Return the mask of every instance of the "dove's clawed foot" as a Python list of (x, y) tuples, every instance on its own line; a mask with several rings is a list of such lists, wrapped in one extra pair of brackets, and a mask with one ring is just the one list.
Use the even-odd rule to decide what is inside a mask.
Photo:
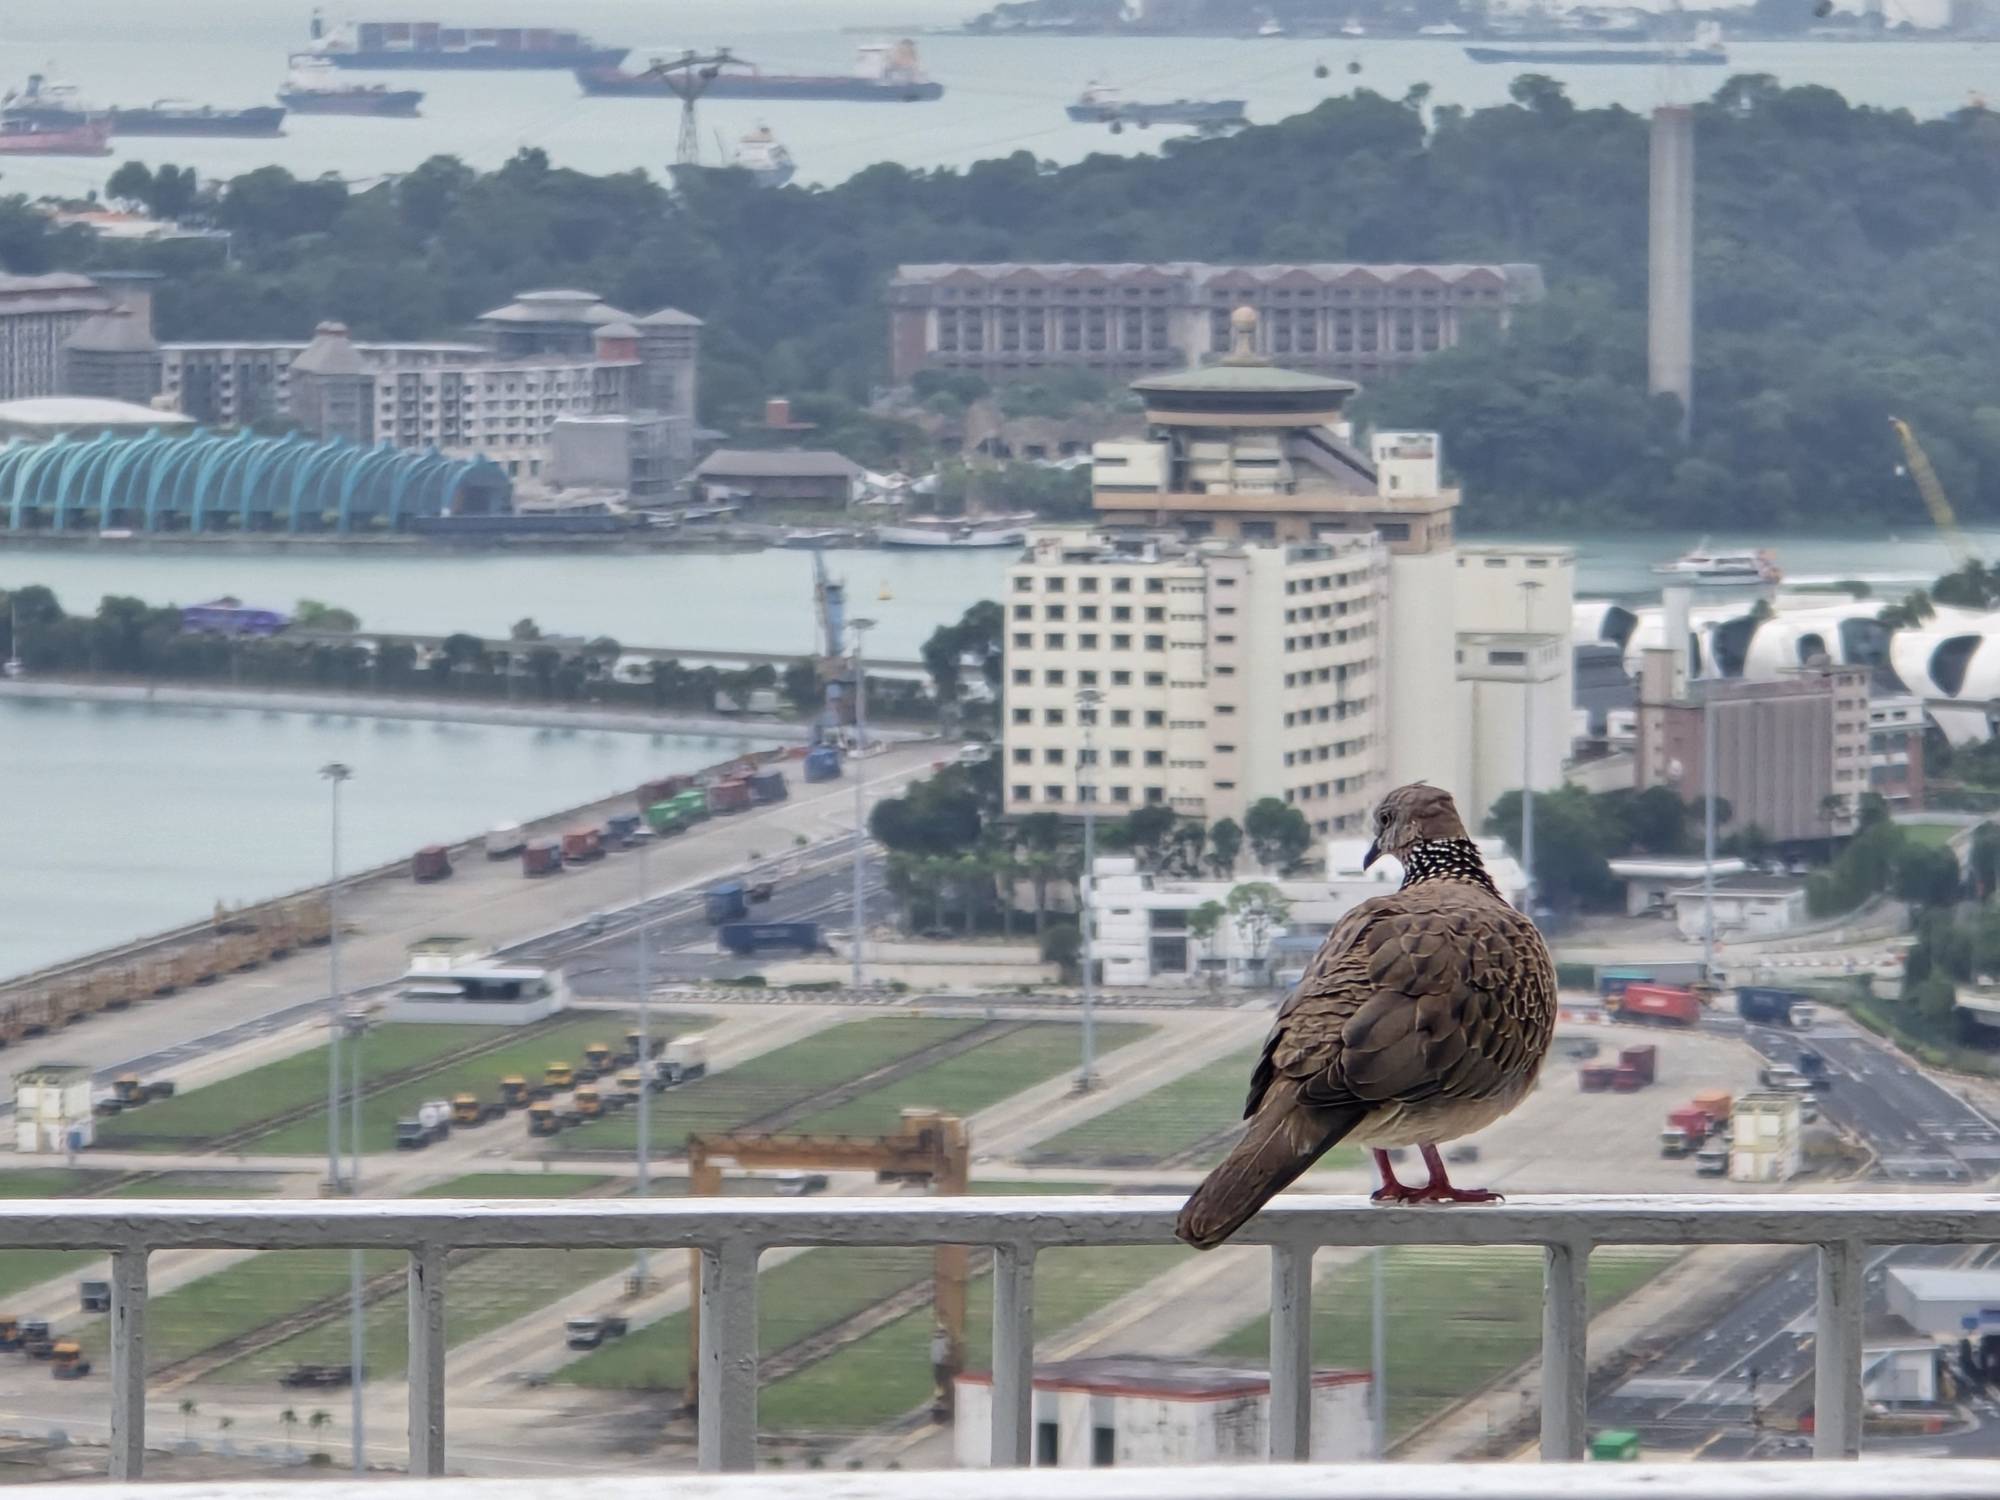
[(1430, 1173), (1429, 1182), (1420, 1186), (1404, 1184), (1395, 1176), (1392, 1164), (1386, 1152), (1378, 1149), (1372, 1153), (1383, 1185), (1371, 1195), (1371, 1202), (1394, 1205), (1491, 1203), (1504, 1201), (1501, 1194), (1489, 1190), (1456, 1188), (1449, 1180), (1446, 1167), (1433, 1146), (1426, 1145), (1420, 1149)]

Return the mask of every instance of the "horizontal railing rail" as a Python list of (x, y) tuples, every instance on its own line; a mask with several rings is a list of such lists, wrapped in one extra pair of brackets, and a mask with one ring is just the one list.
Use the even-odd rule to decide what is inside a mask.
[[(1038, 1469), (1031, 1472), (954, 1472), (949, 1479), (950, 1500), (1989, 1500), (2000, 1491), (2000, 1461), (1934, 1460), (1864, 1461), (1835, 1467), (1765, 1463), (1603, 1463), (1560, 1468), (1506, 1464), (1427, 1464)], [(672, 1500), (937, 1500), (941, 1484), (936, 1472), (869, 1472), (687, 1476), (673, 1481)], [(546, 1500), (558, 1483), (564, 1500), (660, 1500), (661, 1479), (650, 1476), (572, 1476), (560, 1480), (322, 1481), (312, 1484), (313, 1500), (439, 1500), (440, 1494), (462, 1493), (463, 1500)], [(95, 1488), (92, 1500), (217, 1500), (213, 1483)], [(296, 1500), (296, 1481), (232, 1483), (229, 1500)], [(0, 1500), (34, 1500), (34, 1491), (0, 1489)]]
[[(361, 1200), (300, 1204), (222, 1201), (19, 1201), (0, 1203), (0, 1248), (107, 1250), (113, 1256), (111, 1470), (114, 1480), (141, 1477), (145, 1450), (145, 1330), (149, 1255), (176, 1249), (400, 1249), (409, 1253), (409, 1446), (412, 1473), (442, 1475), (445, 1461), (445, 1259), (452, 1249), (601, 1248), (689, 1249), (701, 1255), (698, 1456), (705, 1472), (750, 1469), (757, 1430), (757, 1262), (770, 1248), (964, 1244), (993, 1251), (992, 1464), (1023, 1468), (1031, 1462), (1034, 1280), (1037, 1254), (1053, 1248), (1171, 1244), (1178, 1197), (998, 1197), (899, 1199), (568, 1201)], [(2000, 1195), (1797, 1195), (1525, 1197), (1475, 1208), (1384, 1208), (1356, 1198), (1288, 1195), (1257, 1216), (1236, 1239), (1271, 1251), (1269, 1457), (1295, 1463), (1310, 1456), (1312, 1254), (1320, 1247), (1538, 1245), (1545, 1257), (1540, 1453), (1546, 1461), (1584, 1457), (1589, 1256), (1600, 1245), (1787, 1244), (1818, 1250), (1815, 1458), (1855, 1458), (1860, 1451), (1865, 1252), (1870, 1245), (2000, 1242)]]

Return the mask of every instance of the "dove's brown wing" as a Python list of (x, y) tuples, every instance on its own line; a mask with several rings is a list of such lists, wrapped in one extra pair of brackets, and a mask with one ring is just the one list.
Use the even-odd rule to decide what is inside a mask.
[(1330, 1147), (1381, 1108), (1458, 1098), (1476, 1100), (1500, 1095), (1538, 1064), (1552, 1013), (1554, 977), (1538, 932), (1506, 903), (1459, 886), (1376, 898), (1355, 909), (1339, 924), (1280, 1013), (1254, 1075), (1246, 1113), (1251, 1122), (1239, 1144), (1191, 1196), (1176, 1227), (1182, 1238), (1203, 1249), (1221, 1242)]

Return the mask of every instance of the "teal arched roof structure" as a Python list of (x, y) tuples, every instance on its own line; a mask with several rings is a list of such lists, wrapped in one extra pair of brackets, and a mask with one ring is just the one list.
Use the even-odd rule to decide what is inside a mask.
[(450, 457), (436, 450), (361, 445), (337, 438), (323, 442), (297, 434), (266, 437), (248, 429), (224, 434), (200, 428), (182, 435), (156, 429), (136, 434), (65, 435), (46, 441), (12, 441), (0, 446), (0, 523), (12, 530), (73, 530), (119, 528), (147, 531), (351, 531), (401, 529), (413, 520), (469, 510), (504, 511), (511, 503), (511, 481), (489, 460)]

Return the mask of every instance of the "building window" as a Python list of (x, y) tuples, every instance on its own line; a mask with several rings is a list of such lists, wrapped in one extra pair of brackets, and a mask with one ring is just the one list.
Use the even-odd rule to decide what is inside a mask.
[(1116, 749), (1111, 752), (1111, 764), (1115, 767), (1125, 767), (1131, 764), (1131, 751), (1122, 749)]
[(1031, 787), (1026, 784), (1015, 784), (1012, 788), (1012, 798), (1013, 802), (1025, 803), (1031, 801)]
[(1148, 804), (1155, 805), (1164, 803), (1166, 799), (1165, 788), (1158, 786), (1148, 786), (1145, 790), (1145, 800)]
[(1164, 636), (1157, 634), (1149, 634), (1144, 637), (1145, 650), (1165, 650)]
[(1146, 581), (1146, 592), (1150, 594), (1158, 594), (1166, 592), (1164, 579), (1149, 577)]
[(1032, 764), (1032, 750), (1027, 747), (1016, 747), (1012, 752), (1012, 761), (1016, 764)]
[(1047, 802), (1060, 802), (1064, 800), (1064, 787), (1060, 784), (1046, 784), (1044, 790), (1044, 797)]
[(1066, 675), (1062, 669), (1047, 669), (1044, 674), (1044, 685), (1059, 687), (1065, 685)]
[(1043, 758), (1045, 764), (1054, 765), (1064, 764), (1065, 754), (1062, 748), (1052, 747), (1044, 750)]
[(1129, 804), (1131, 800), (1131, 787), (1123, 785), (1111, 787), (1111, 799), (1114, 803)]
[(1033, 587), (1033, 579), (1025, 576), (1017, 576), (1012, 580), (1014, 592), (1031, 592)]
[(1144, 677), (1144, 685), (1150, 687), (1159, 687), (1165, 685), (1165, 674), (1160, 672), (1147, 672)]
[(1051, 593), (1059, 593), (1065, 590), (1065, 580), (1060, 575), (1052, 575), (1045, 580), (1045, 591)]
[(1132, 638), (1129, 634), (1121, 633), (1114, 633), (1111, 638), (1111, 642), (1113, 650), (1127, 650), (1131, 649)]
[(1080, 633), (1079, 638), (1079, 650), (1096, 650), (1099, 645), (1099, 637), (1095, 632), (1090, 633)]
[(1092, 593), (1098, 592), (1098, 579), (1094, 576), (1086, 575), (1078, 578), (1079, 592)]
[(1024, 621), (1032, 619), (1032, 606), (1017, 603), (1013, 611), (1013, 618), (1018, 621)]
[(1146, 710), (1144, 718), (1145, 727), (1163, 727), (1165, 723), (1165, 716), (1164, 711), (1156, 710)]
[(1114, 622), (1129, 622), (1132, 617), (1130, 606), (1119, 605), (1112, 608), (1112, 617)]
[(1112, 593), (1131, 593), (1131, 579), (1127, 577), (1117, 577), (1112, 580)]
[(1053, 632), (1044, 634), (1044, 643), (1046, 648), (1052, 650), (1060, 650), (1064, 648), (1066, 643), (1066, 638), (1064, 634), (1059, 632)]
[(1061, 726), (1065, 720), (1065, 711), (1060, 708), (1050, 708), (1044, 710), (1044, 723), (1051, 726)]
[(1145, 619), (1152, 624), (1164, 621), (1165, 617), (1165, 609), (1161, 606), (1148, 606), (1146, 610)]
[(1081, 605), (1079, 609), (1079, 619), (1083, 621), (1096, 621), (1099, 616), (1099, 607), (1095, 605)]
[(1017, 632), (1012, 634), (1012, 645), (1014, 649), (1021, 650), (1031, 649), (1032, 643), (1032, 634), (1024, 632)]
[(1163, 765), (1165, 760), (1164, 752), (1157, 750), (1149, 750), (1144, 753), (1144, 764), (1150, 767)]
[(1045, 618), (1050, 621), (1064, 621), (1066, 614), (1065, 606), (1061, 604), (1052, 604), (1045, 606), (1044, 610)]
[(1032, 670), (1025, 668), (1018, 668), (1013, 670), (1011, 679), (1014, 685), (1025, 686), (1032, 684)]
[(1098, 672), (1094, 670), (1079, 670), (1078, 675), (1078, 682), (1080, 686), (1093, 687), (1097, 685), (1099, 676)]
[(1129, 686), (1131, 681), (1131, 672), (1124, 670), (1112, 671), (1111, 677), (1112, 685), (1118, 687)]
[(1017, 707), (1012, 710), (1012, 722), (1018, 725), (1026, 725), (1032, 723), (1032, 711), (1024, 707)]

